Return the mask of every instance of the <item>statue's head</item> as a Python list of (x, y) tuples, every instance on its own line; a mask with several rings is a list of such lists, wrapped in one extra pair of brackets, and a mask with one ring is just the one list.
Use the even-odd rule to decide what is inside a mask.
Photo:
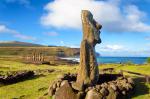
[(82, 10), (81, 18), (82, 18), (83, 32), (83, 39), (85, 39), (89, 41), (89, 42), (94, 44), (95, 46), (97, 43), (101, 43), (100, 34), (100, 30), (102, 27), (102, 25), (101, 25), (94, 20), (93, 17), (93, 16), (90, 11), (86, 10)]

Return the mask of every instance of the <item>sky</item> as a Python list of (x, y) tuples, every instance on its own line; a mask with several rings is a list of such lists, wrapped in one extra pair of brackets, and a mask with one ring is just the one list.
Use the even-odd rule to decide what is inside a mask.
[(103, 56), (126, 56), (141, 57), (150, 56), (150, 0), (0, 0), (0, 42), (13, 41), (19, 41), (28, 42), (46, 45), (51, 45), (66, 46), (75, 48), (76, 47), (80, 47), (80, 43), (82, 39), (81, 11), (82, 10), (88, 10), (92, 12), (94, 19), (104, 27), (101, 30), (101, 34), (100, 36), (102, 40), (101, 44), (96, 45), (96, 51), (100, 53)]

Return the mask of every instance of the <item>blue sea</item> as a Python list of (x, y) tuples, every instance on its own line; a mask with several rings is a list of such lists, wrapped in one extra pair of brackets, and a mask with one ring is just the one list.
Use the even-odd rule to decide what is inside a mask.
[[(108, 63), (124, 63), (131, 62), (135, 64), (142, 64), (146, 63), (147, 57), (98, 57), (97, 60), (99, 64)], [(65, 59), (72, 60), (80, 62), (78, 61), (81, 59), (77, 58), (70, 57), (66, 58), (62, 58)]]
[(146, 63), (147, 57), (98, 57), (97, 60), (99, 64), (102, 63), (122, 63), (131, 62), (135, 64), (142, 64)]

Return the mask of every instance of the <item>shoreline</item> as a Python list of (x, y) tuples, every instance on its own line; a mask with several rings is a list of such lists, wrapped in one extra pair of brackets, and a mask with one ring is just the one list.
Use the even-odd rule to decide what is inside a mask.
[[(97, 60), (98, 64), (114, 64), (112, 63), (117, 64), (145, 64), (146, 63), (146, 59), (149, 57), (108, 57), (102, 56), (104, 57), (98, 57)], [(80, 62), (80, 58), (78, 57), (59, 57), (62, 59), (71, 60), (76, 62)]]

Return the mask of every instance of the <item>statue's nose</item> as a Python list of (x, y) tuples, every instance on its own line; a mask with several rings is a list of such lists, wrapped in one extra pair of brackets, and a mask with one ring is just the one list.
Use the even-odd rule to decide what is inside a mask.
[(96, 22), (96, 27), (97, 29), (101, 29), (102, 28), (102, 24), (101, 26), (100, 24)]
[(103, 26), (97, 23), (96, 25), (98, 29), (101, 29), (102, 27)]
[(96, 22), (96, 27), (97, 29), (101, 29), (102, 27), (102, 25), (101, 25), (97, 23)]

